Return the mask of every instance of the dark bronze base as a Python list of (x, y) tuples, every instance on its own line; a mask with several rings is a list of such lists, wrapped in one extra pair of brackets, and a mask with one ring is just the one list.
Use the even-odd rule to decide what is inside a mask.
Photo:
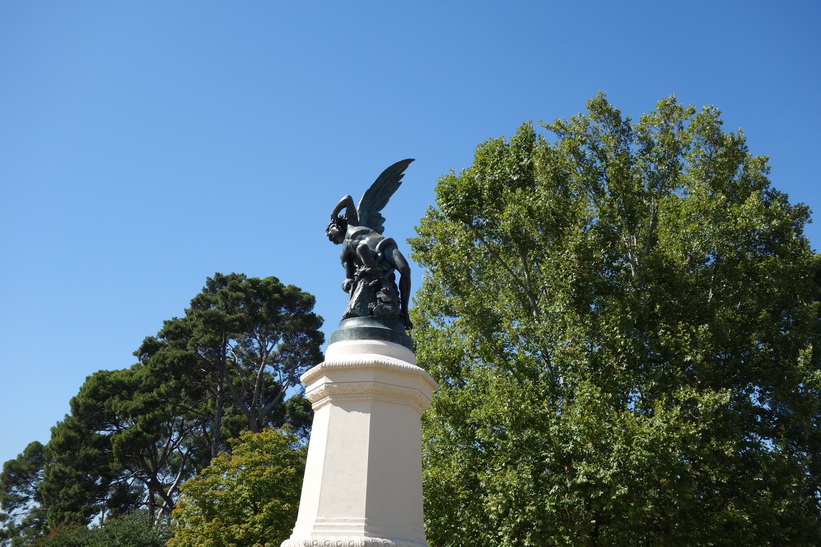
[(396, 343), (414, 351), (413, 339), (406, 334), (404, 325), (401, 320), (371, 317), (355, 317), (341, 320), (337, 330), (330, 335), (330, 343), (347, 340), (381, 340)]

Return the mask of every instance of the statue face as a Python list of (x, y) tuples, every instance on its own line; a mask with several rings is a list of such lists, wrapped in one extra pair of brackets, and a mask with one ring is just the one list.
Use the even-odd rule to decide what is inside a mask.
[(330, 225), (326, 230), (326, 234), (328, 238), (332, 243), (337, 244), (341, 244), (344, 240), (345, 232), (335, 225)]

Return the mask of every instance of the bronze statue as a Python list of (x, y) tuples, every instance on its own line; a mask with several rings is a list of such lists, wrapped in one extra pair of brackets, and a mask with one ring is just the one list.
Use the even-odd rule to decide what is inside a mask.
[[(341, 260), (346, 276), (341, 288), (350, 296), (342, 319), (370, 316), (387, 319), (399, 319), (407, 329), (413, 328), (407, 311), (411, 285), (409, 265), (392, 238), (382, 237), (385, 219), (380, 213), (400, 185), (406, 168), (414, 159), (404, 159), (385, 169), (365, 193), (356, 209), (351, 195), (344, 196), (332, 211), (331, 220), (326, 229), (326, 234), (331, 242), (342, 245)], [(398, 287), (395, 280), (395, 270), (400, 276)]]

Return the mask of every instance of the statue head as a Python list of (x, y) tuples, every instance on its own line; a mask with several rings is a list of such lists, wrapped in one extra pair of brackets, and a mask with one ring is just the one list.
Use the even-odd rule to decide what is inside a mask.
[(331, 242), (337, 244), (343, 243), (346, 234), (348, 221), (343, 217), (337, 216), (330, 221), (325, 231), (326, 235)]

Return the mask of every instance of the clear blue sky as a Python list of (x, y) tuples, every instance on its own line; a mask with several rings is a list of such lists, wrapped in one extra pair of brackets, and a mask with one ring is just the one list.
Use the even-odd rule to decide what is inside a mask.
[[(598, 90), (634, 119), (672, 93), (684, 104), (714, 105), (723, 111), (726, 130), (744, 129), (752, 153), (770, 155), (773, 185), (821, 213), (818, 173), (821, 75), (821, 4), (812, 1), (568, 2), (549, 1), (283, 2), (142, 1), (138, 2), (8, 0), (0, 4), (0, 287), (0, 373), (0, 463), (15, 456), (32, 440), (48, 441), (50, 427), (63, 417), (85, 377), (97, 370), (129, 367), (143, 337), (156, 333), (164, 320), (179, 315), (213, 272), (273, 276), (315, 294), (329, 334), (344, 307), (338, 251), (322, 234), (331, 209), (346, 192), (358, 198), (384, 167), (404, 157), (416, 158), (386, 213), (386, 234), (403, 243), (433, 200), (437, 177), (470, 165), (475, 145), (488, 138), (509, 135), (525, 120), (550, 120), (577, 114)], [(814, 248), (821, 245), (821, 227), (813, 224), (807, 230)]]

